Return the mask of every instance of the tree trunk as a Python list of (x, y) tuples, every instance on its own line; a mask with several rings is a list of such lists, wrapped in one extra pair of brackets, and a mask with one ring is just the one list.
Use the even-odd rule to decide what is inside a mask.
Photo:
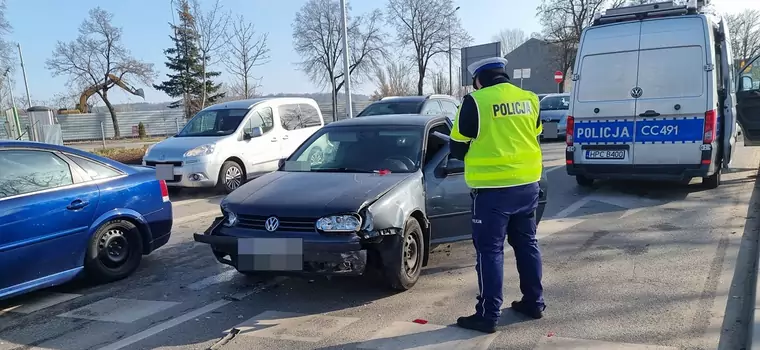
[(117, 115), (113, 106), (110, 102), (108, 98), (106, 93), (104, 91), (102, 98), (108, 109), (111, 116), (113, 126), (114, 134), (114, 138), (117, 139), (121, 138)]
[(246, 99), (250, 98), (249, 87), (248, 82), (248, 78), (246, 75), (243, 80), (244, 90), (244, 94)]
[(202, 58), (202, 91), (201, 110), (206, 107), (205, 106), (207, 94), (206, 79), (206, 55), (205, 52)]
[(332, 107), (333, 121), (337, 121), (338, 120), (337, 107), (337, 97), (336, 86), (335, 81), (333, 77), (331, 77), (331, 91)]
[(425, 74), (425, 68), (421, 65), (423, 64), (418, 64), (418, 74), (417, 93), (420, 97), (421, 96), (423, 95), (423, 91)]

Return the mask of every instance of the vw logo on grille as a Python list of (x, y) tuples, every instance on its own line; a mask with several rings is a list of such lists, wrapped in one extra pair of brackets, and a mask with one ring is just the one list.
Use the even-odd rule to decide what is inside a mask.
[(269, 217), (265, 222), (265, 228), (267, 231), (272, 232), (276, 231), (279, 226), (279, 221), (277, 218), (273, 216), (274, 217)]
[(634, 98), (638, 98), (642, 96), (643, 92), (643, 91), (640, 87), (636, 87), (631, 90), (631, 96)]

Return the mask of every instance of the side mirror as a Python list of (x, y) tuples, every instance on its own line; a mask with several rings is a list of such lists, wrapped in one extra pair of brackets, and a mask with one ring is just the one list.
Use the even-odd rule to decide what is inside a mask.
[(250, 132), (246, 131), (243, 134), (243, 139), (245, 140), (249, 140), (253, 138), (259, 137), (263, 135), (263, 129), (260, 127), (253, 127)]
[(279, 158), (278, 165), (278, 170), (281, 170), (282, 169), (284, 165), (286, 160), (285, 158), (281, 158), (280, 160)]
[(753, 89), (753, 79), (749, 76), (742, 76), (740, 91), (748, 91)]

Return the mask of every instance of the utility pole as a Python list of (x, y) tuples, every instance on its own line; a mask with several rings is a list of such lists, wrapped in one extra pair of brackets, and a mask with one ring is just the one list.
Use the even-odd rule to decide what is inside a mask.
[(21, 49), (20, 44), (17, 44), (18, 49), (19, 53), (20, 61), (23, 75), (26, 92), (28, 105), (30, 107), (32, 107), (32, 103), (30, 98), (30, 94), (28, 84), (27, 78), (24, 65), (23, 57)]
[(346, 110), (347, 118), (353, 118), (351, 97), (350, 78), (349, 46), (348, 44), (347, 17), (346, 0), (340, 0), (341, 10), (341, 16), (343, 36), (343, 43), (344, 77), (344, 83), (346, 98)]
[(449, 95), (453, 95), (453, 84), (452, 61), (452, 45), (451, 38), (452, 40), (451, 25), (451, 19), (455, 12), (461, 8), (458, 6), (448, 15), (448, 46), (449, 80)]
[(21, 137), (22, 133), (20, 122), (20, 118), (19, 118), (17, 110), (13, 93), (13, 88), (11, 78), (9, 74), (11, 68), (6, 68), (4, 75), (8, 81), (8, 88), (10, 95), (11, 100), (13, 117), (14, 121), (14, 125), (16, 133), (16, 137), (19, 138)]

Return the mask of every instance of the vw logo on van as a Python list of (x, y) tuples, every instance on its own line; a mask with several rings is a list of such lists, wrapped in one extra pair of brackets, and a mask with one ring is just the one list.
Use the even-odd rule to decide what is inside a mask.
[(267, 231), (272, 232), (276, 231), (279, 226), (279, 221), (277, 218), (273, 216), (274, 217), (269, 217), (265, 222), (265, 228)]
[(643, 90), (639, 87), (634, 87), (631, 91), (631, 96), (634, 98), (638, 98), (642, 96), (643, 92)]

